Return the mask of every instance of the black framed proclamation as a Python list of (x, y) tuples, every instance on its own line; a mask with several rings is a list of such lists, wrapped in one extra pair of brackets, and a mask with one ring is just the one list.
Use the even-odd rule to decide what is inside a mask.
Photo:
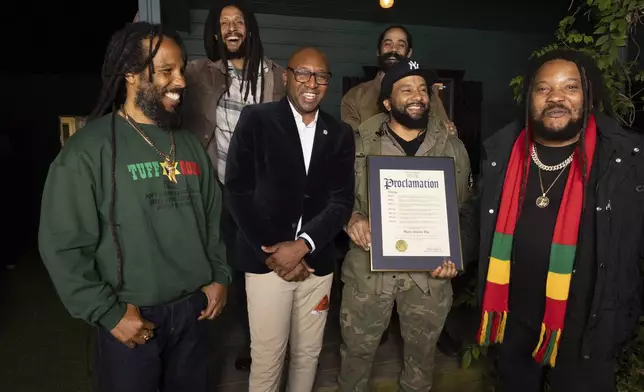
[(371, 271), (431, 271), (450, 259), (459, 270), (463, 270), (462, 254), (454, 161), (452, 157), (367, 156), (368, 174), (369, 209), (371, 232)]

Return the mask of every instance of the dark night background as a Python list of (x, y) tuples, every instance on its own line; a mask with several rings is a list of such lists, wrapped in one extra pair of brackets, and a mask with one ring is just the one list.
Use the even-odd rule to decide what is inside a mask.
[(138, 9), (138, 0), (112, 0), (103, 3), (92, 1), (65, 0), (57, 2), (12, 2), (6, 15), (12, 14), (17, 16), (5, 19), (0, 26), (3, 35), (6, 39), (3, 45), (4, 58), (10, 61), (3, 61), (0, 70), (4, 72), (41, 74), (46, 73), (99, 73), (105, 47), (112, 33), (133, 19)]
[[(3, 15), (10, 15), (0, 26), (3, 39), (0, 67), (5, 94), (3, 109), (3, 121), (0, 131), (3, 147), (8, 140), (10, 149), (2, 147), (2, 185), (3, 225), (9, 234), (5, 254), (0, 263), (11, 264), (27, 247), (35, 248), (41, 191), (49, 164), (60, 149), (58, 115), (84, 115), (91, 110), (100, 87), (100, 72), (105, 48), (111, 34), (135, 17), (138, 7), (138, 0), (115, 0), (104, 2), (70, 0), (58, 2), (12, 2), (3, 9)], [(569, 1), (553, 0), (519, 3), (515, 1), (498, 0), (482, 3), (469, 0), (459, 0), (465, 13), (471, 11), (484, 12), (480, 17), (453, 12), (455, 6), (447, 2), (400, 0), (391, 12), (379, 9), (376, 0), (357, 0), (350, 4), (333, 0), (323, 2), (311, 0), (291, 1), (256, 1), (252, 2), (256, 12), (268, 13), (272, 11), (286, 15), (330, 17), (339, 16), (337, 10), (343, 5), (341, 13), (348, 18), (401, 23), (420, 23), (419, 16), (429, 24), (437, 25), (489, 29), (539, 32), (551, 34), (555, 30), (557, 23), (567, 12)], [(190, 7), (206, 8), (212, 2), (205, 0), (168, 1), (171, 9), (170, 14), (179, 14)], [(427, 16), (412, 10), (419, 4), (432, 10)], [(451, 8), (451, 13), (440, 13)], [(638, 38), (642, 41), (642, 31)]]
[[(0, 255), (0, 391), (88, 391), (91, 377), (88, 352), (90, 329), (84, 322), (72, 319), (63, 307), (38, 256), (37, 236), (42, 188), (51, 162), (60, 150), (58, 115), (87, 115), (94, 105), (100, 88), (100, 74), (105, 48), (111, 35), (136, 17), (139, 0), (82, 1), (78, 0), (46, 1), (13, 0), (2, 5), (0, 76), (3, 88), (2, 121), (0, 125), (0, 222), (2, 226), (2, 251)], [(486, 41), (486, 48), (497, 50), (489, 54), (481, 50), (478, 56), (467, 51), (477, 48), (477, 35), (481, 30), (503, 31), (505, 36), (524, 33), (540, 35), (548, 42), (559, 22), (567, 13), (571, 0), (397, 0), (392, 10), (380, 10), (377, 0), (248, 0), (256, 13), (382, 22), (407, 25), (420, 24), (458, 29), (472, 29), (461, 43), (471, 44), (468, 50), (449, 42), (440, 47), (452, 56), (482, 69), (478, 76), (492, 74), (493, 86), (502, 92), (508, 90), (508, 118), (512, 116), (510, 85), (504, 74), (518, 75), (522, 70), (506, 65), (511, 57), (524, 58), (515, 51), (524, 47), (528, 53), (534, 49), (520, 37), (515, 40)], [(160, 0), (169, 6), (161, 14), (174, 18), (173, 27), (184, 31), (190, 24), (188, 9), (208, 9), (216, 0)], [(287, 51), (302, 39), (293, 28), (293, 37), (274, 37), (275, 46)], [(229, 352), (212, 350), (214, 355), (228, 358), (227, 366), (231, 369), (237, 348), (231, 343)], [(327, 352), (335, 351), (340, 340), (338, 331), (327, 348)], [(229, 332), (239, 328), (231, 321), (216, 328)], [(451, 377), (460, 383), (463, 373), (444, 373), (443, 381)], [(201, 38), (193, 35), (194, 53), (202, 49)], [(227, 381), (244, 378), (244, 374), (232, 370)], [(637, 37), (640, 47), (644, 48), (644, 29), (640, 28)], [(336, 40), (330, 45), (344, 49), (345, 41)], [(235, 338), (221, 333), (226, 343), (235, 342)], [(18, 267), (9, 272), (4, 266), (19, 262)], [(335, 315), (328, 324), (338, 326), (339, 315)], [(515, 42), (514, 50), (505, 47), (502, 42)], [(641, 113), (635, 127), (644, 129)], [(289, 18), (278, 27), (282, 28), (293, 21)], [(326, 29), (327, 34), (334, 35), (333, 29)], [(325, 43), (328, 36), (320, 36), (320, 40)], [(446, 41), (453, 37), (445, 33)]]
[[(58, 2), (12, 2), (2, 10), (4, 15), (13, 15), (0, 24), (3, 40), (0, 72), (5, 89), (5, 99), (0, 137), (10, 142), (10, 156), (2, 152), (3, 182), (2, 202), (4, 227), (8, 229), (9, 251), (3, 262), (9, 265), (25, 249), (35, 245), (41, 190), (49, 165), (59, 150), (58, 115), (84, 115), (91, 110), (100, 87), (100, 73), (105, 47), (112, 33), (134, 18), (138, 9), (138, 0), (114, 0), (107, 2), (70, 0)], [(478, 17), (454, 12), (454, 5), (446, 2), (399, 0), (390, 11), (379, 9), (377, 0), (356, 0), (350, 4), (333, 0), (323, 2), (311, 0), (291, 1), (257, 1), (251, 1), (256, 12), (327, 17), (339, 16), (337, 10), (341, 8), (345, 18), (403, 23), (419, 23), (423, 21), (436, 25), (489, 29), (540, 32), (554, 32), (558, 21), (567, 13), (569, 2), (562, 0), (545, 0), (520, 4), (515, 1), (498, 0), (482, 3), (469, 0), (459, 0), (465, 14), (468, 10), (483, 13)], [(183, 23), (179, 17), (178, 25), (187, 22), (187, 8), (192, 7), (207, 8), (212, 2), (205, 0), (167, 1), (172, 17), (186, 11)], [(430, 13), (408, 12), (420, 4), (431, 9)]]
[(0, 72), (7, 94), (3, 108), (3, 123), (0, 129), (3, 145), (8, 136), (10, 155), (2, 154), (2, 167), (12, 168), (5, 172), (2, 188), (3, 226), (7, 234), (1, 264), (11, 264), (28, 248), (35, 248), (41, 191), (49, 164), (60, 149), (57, 116), (63, 114), (87, 113), (92, 107), (100, 87), (100, 73), (105, 47), (112, 33), (134, 18), (138, 9), (138, 0), (114, 0), (104, 3), (89, 1), (35, 2), (15, 2), (3, 10), (3, 15), (15, 15), (0, 24), (0, 30), (4, 39)]

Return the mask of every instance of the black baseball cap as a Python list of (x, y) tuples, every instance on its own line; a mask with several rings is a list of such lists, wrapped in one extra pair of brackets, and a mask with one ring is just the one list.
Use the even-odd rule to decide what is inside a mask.
[(423, 77), (428, 86), (430, 87), (437, 81), (438, 77), (437, 73), (432, 70), (422, 68), (418, 62), (410, 59), (406, 59), (399, 62), (386, 72), (385, 76), (383, 78), (381, 86), (381, 97), (385, 98), (391, 95), (394, 83), (403, 78), (408, 76), (417, 75)]

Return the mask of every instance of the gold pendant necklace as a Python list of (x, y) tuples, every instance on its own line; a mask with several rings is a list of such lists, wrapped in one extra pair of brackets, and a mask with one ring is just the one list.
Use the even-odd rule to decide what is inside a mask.
[(165, 160), (161, 164), (163, 170), (163, 174), (173, 183), (177, 184), (177, 180), (176, 175), (179, 174), (177, 167), (178, 163), (175, 159), (175, 145), (174, 134), (170, 131), (170, 153), (166, 154), (160, 151), (138, 125), (132, 120), (122, 107), (121, 111), (125, 119), (150, 146)]
[(542, 169), (538, 168), (539, 180), (542, 193), (542, 196), (540, 196), (536, 199), (536, 203), (537, 207), (541, 208), (545, 208), (549, 205), (550, 201), (546, 195), (554, 185), (561, 176), (565, 170), (565, 166), (559, 173), (555, 179), (551, 184), (547, 190), (544, 190), (543, 182), (542, 179), (541, 170)]
[[(546, 195), (554, 185), (561, 176), (567, 167), (572, 161), (574, 156), (574, 152), (564, 161), (556, 165), (552, 166), (548, 166), (542, 163), (538, 157), (535, 143), (531, 148), (531, 156), (533, 161), (537, 167), (542, 195), (536, 198), (536, 203), (537, 207), (541, 208), (545, 208), (550, 204), (550, 199)], [(547, 190), (544, 190), (541, 171), (543, 170), (552, 172), (560, 169), (560, 171), (558, 175), (548, 188)]]

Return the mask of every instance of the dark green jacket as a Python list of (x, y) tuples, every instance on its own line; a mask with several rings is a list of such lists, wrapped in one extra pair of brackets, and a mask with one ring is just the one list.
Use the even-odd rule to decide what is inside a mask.
[[(396, 156), (405, 156), (404, 150), (388, 133), (378, 134), (388, 120), (388, 114), (381, 113), (372, 117), (361, 124), (356, 134), (355, 185), (355, 201), (353, 211), (369, 217), (369, 206), (367, 180), (367, 156), (373, 155)], [(473, 221), (470, 216), (464, 216), (469, 210), (463, 209), (470, 197), (470, 190), (469, 183), (471, 171), (469, 157), (463, 144), (458, 138), (448, 135), (444, 123), (437, 118), (430, 117), (427, 134), (415, 156), (448, 156), (454, 158), (459, 211), (461, 215), (461, 232), (471, 231), (470, 225)], [(387, 286), (393, 281), (391, 277), (392, 273), (378, 272), (371, 271), (369, 252), (351, 243), (350, 249), (345, 258), (342, 270), (342, 279), (345, 283), (353, 285), (362, 293), (373, 294), (380, 294), (392, 288)], [(451, 296), (451, 285), (447, 284), (447, 280), (432, 278), (429, 273), (421, 272), (414, 272), (408, 274), (423, 292), (435, 292), (447, 290)], [(472, 257), (469, 241), (465, 241), (463, 248), (464, 259), (467, 260)], [(399, 278), (403, 274), (398, 273)]]
[[(40, 253), (61, 299), (72, 316), (111, 329), (118, 323), (125, 311), (126, 303), (142, 306), (159, 305), (180, 299), (214, 281), (226, 284), (230, 281), (230, 272), (225, 260), (225, 248), (218, 231), (221, 208), (221, 193), (208, 157), (198, 139), (186, 131), (175, 131), (178, 184), (170, 183), (164, 175), (161, 156), (121, 117), (116, 116), (116, 159), (115, 166), (116, 192), (114, 222), (123, 257), (123, 288), (117, 294), (118, 266), (115, 244), (109, 221), (111, 198), (112, 160), (110, 114), (91, 122), (71, 137), (50, 167), (43, 194), (39, 235)], [(170, 148), (169, 133), (153, 125), (142, 125), (142, 129), (161, 151), (168, 153)]]

